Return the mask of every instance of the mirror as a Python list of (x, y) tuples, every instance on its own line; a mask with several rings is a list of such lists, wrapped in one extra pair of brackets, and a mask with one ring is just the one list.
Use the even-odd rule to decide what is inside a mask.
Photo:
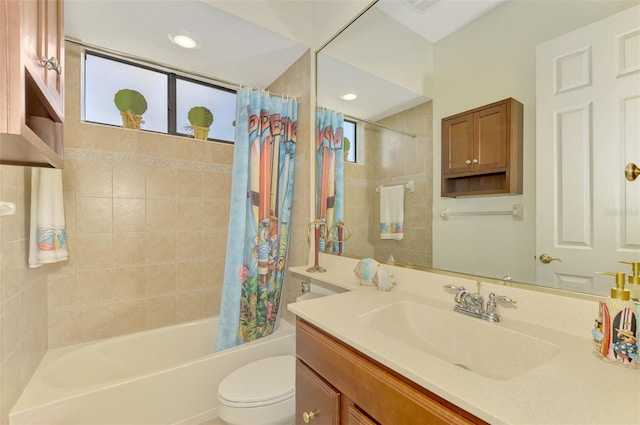
[[(345, 223), (353, 229), (351, 239), (344, 244), (345, 255), (393, 261), (398, 265), (418, 266), (538, 285), (559, 287), (578, 292), (606, 295), (613, 281), (603, 276), (594, 285), (576, 281), (561, 285), (544, 278), (538, 280), (541, 252), (537, 249), (536, 194), (536, 46), (637, 5), (638, 1), (571, 1), (535, 2), (520, 0), (473, 2), (444, 0), (417, 3), (429, 9), (415, 12), (406, 2), (379, 0), (317, 53), (317, 106), (342, 111), (347, 119), (357, 121), (356, 163), (345, 162)], [(440, 123), (442, 118), (513, 96), (524, 105), (523, 166), (523, 193), (518, 195), (445, 198), (440, 197)], [(405, 192), (405, 234), (402, 241), (379, 239), (379, 186), (403, 184), (414, 181), (415, 192)], [(512, 211), (516, 205), (521, 207), (521, 220), (503, 216), (487, 217), (468, 217), (446, 220), (439, 215), (444, 211)], [(635, 244), (617, 252), (607, 271), (632, 272), (628, 265), (616, 264), (617, 260), (640, 261), (640, 243), (635, 235)], [(347, 91), (358, 93), (357, 101), (347, 102), (338, 97)], [(633, 223), (638, 223), (637, 210), (630, 209), (629, 216)], [(607, 209), (612, 206), (594, 205), (593, 208)], [(547, 253), (555, 258), (552, 245)], [(453, 15), (459, 20), (450, 23)]]

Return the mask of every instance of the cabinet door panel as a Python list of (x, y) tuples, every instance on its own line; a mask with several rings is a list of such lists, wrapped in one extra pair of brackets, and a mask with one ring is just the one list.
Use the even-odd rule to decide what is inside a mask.
[[(296, 361), (296, 403), (295, 424), (302, 424), (309, 423), (315, 425), (338, 425), (340, 422), (340, 393), (325, 381), (312, 370), (299, 360)], [(305, 414), (313, 414), (307, 423), (305, 420)]]
[(444, 173), (449, 174), (455, 174), (464, 173), (472, 170), (471, 163), (474, 154), (473, 151), (474, 127), (473, 114), (468, 114), (463, 116), (447, 120), (443, 122), (443, 159), (442, 168)]
[(478, 160), (474, 167), (474, 171), (485, 171), (493, 169), (502, 169), (506, 167), (507, 163), (507, 140), (506, 115), (507, 113), (505, 104), (501, 104), (475, 113), (476, 128), (476, 145), (474, 148), (474, 159)]
[(347, 412), (346, 416), (347, 420), (347, 425), (378, 425), (378, 423), (372, 419), (365, 413), (355, 405), (348, 405), (347, 408)]

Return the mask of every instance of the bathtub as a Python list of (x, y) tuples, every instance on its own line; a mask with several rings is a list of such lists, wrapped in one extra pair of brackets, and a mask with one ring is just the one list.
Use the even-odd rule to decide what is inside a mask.
[(271, 336), (221, 352), (214, 352), (218, 318), (214, 317), (186, 323), (48, 351), (9, 415), (9, 424), (106, 424), (110, 425), (137, 424), (201, 424), (217, 417), (217, 387), (225, 376), (242, 365), (263, 357), (287, 354), (293, 355), (295, 351), (294, 326), (281, 319), (278, 330)]

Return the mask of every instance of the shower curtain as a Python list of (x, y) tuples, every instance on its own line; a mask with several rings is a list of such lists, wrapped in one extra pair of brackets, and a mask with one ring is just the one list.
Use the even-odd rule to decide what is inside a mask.
[(222, 298), (216, 345), (216, 350), (223, 350), (271, 334), (278, 326), (281, 311), (282, 287), (284, 277), (289, 239), (289, 230), (293, 189), (297, 119), (297, 103), (295, 99), (276, 96), (264, 91), (242, 86), (237, 96), (235, 140), (230, 211)]
[(342, 113), (324, 108), (317, 108), (316, 115), (316, 138), (317, 142), (316, 149), (316, 218), (325, 224), (325, 231), (321, 232), (321, 237), (318, 250), (325, 252), (341, 253), (343, 248), (339, 238), (336, 223), (344, 221), (344, 160), (343, 137), (344, 118)]

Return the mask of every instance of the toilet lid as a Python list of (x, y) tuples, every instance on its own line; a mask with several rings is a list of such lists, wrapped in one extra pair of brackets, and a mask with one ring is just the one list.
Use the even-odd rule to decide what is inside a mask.
[(266, 358), (252, 362), (236, 370), (223, 379), (218, 389), (218, 396), (226, 405), (240, 407), (254, 407), (272, 404), (291, 398), (295, 395), (295, 356), (285, 355)]

